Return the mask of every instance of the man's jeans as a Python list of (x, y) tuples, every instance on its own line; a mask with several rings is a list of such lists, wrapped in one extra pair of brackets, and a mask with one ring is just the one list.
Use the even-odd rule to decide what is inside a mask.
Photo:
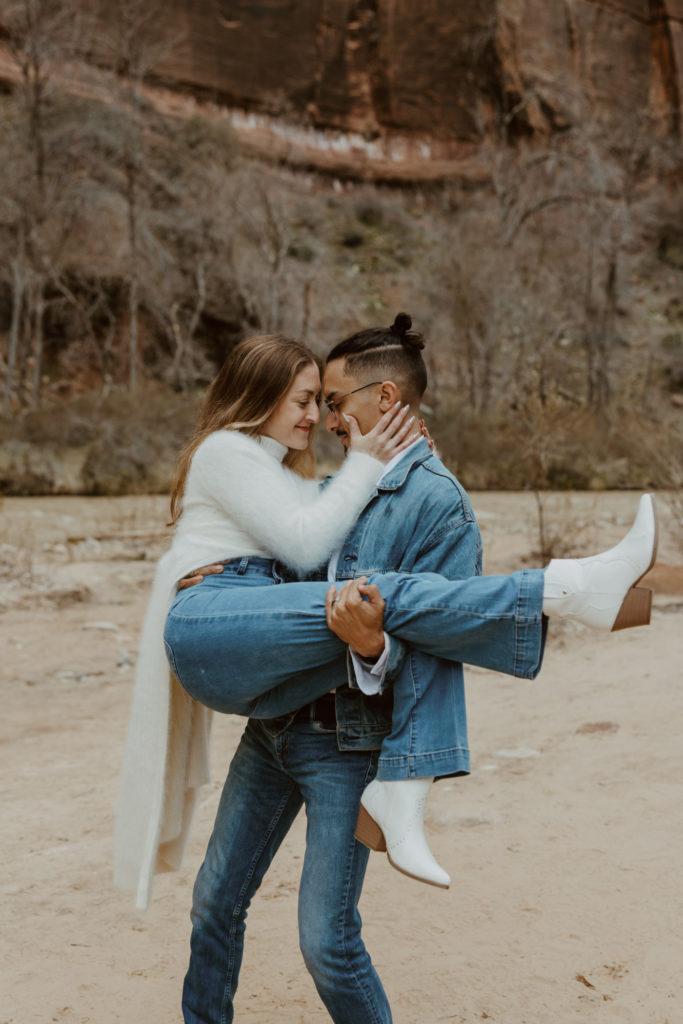
[[(328, 584), (315, 582), (283, 583), (273, 562), (255, 557), (228, 562), (222, 575), (207, 577), (200, 585), (178, 593), (167, 618), (165, 632), (166, 651), (173, 671), (191, 696), (216, 711), (269, 719), (295, 710), (329, 691), (329, 678), (323, 670), (344, 655), (347, 647), (326, 626), (324, 602)], [(369, 581), (377, 584), (386, 602), (383, 628), (423, 653), (438, 658), (477, 665), (532, 679), (541, 668), (545, 633), (542, 614), (543, 571), (527, 570), (507, 576), (490, 576), (451, 581), (433, 573), (408, 574), (402, 573), (373, 574)], [(450, 720), (447, 705), (440, 697), (430, 702), (427, 686), (420, 690), (418, 674), (404, 671), (393, 682), (394, 705), (391, 749), (383, 776), (397, 778), (418, 774), (447, 774), (463, 767), (456, 762), (437, 764), (432, 772), (421, 756), (450, 746), (444, 732)]]
[(303, 802), (307, 817), (306, 851), (299, 892), (299, 937), (302, 953), (321, 998), (335, 1024), (391, 1024), (391, 1013), (386, 995), (361, 938), (361, 920), (357, 909), (369, 853), (353, 836), (361, 793), (375, 773), (377, 753), (338, 750), (333, 726), (286, 720), (249, 721), (230, 767), (206, 856), (195, 883), (192, 914), (191, 958), (182, 996), (185, 1024), (230, 1024), (234, 1018), (233, 1004), (243, 952), (247, 908)]

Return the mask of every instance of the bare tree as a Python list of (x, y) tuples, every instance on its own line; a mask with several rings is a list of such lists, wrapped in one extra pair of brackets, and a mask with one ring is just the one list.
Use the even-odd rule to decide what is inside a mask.
[[(4, 5), (3, 18), (10, 51), (18, 71), (18, 83), (15, 100), (8, 102), (5, 110), (7, 158), (13, 170), (3, 199), (5, 228), (14, 241), (11, 267), (13, 306), (8, 362), (3, 398), (3, 410), (7, 411), (15, 386), (17, 368), (22, 381), (26, 378), (29, 358), (32, 362), (30, 401), (40, 403), (43, 356), (44, 316), (49, 303), (47, 287), (63, 294), (66, 290), (59, 268), (59, 257), (70, 228), (70, 212), (74, 202), (74, 183), (67, 168), (66, 149), (55, 122), (53, 77), (61, 62), (75, 54), (84, 43), (85, 23), (77, 6), (70, 0), (10, 0)], [(22, 346), (19, 326), (22, 321), (27, 325), (26, 335), (32, 337), (32, 346)]]
[(107, 0), (100, 8), (100, 19), (104, 28), (103, 45), (105, 60), (114, 70), (118, 84), (119, 102), (126, 111), (129, 119), (129, 130), (121, 135), (121, 162), (124, 170), (129, 252), (129, 390), (135, 391), (138, 379), (139, 348), (140, 286), (144, 226), (142, 222), (145, 187), (148, 170), (146, 145), (147, 117), (150, 109), (144, 98), (144, 85), (158, 67), (182, 41), (182, 37), (171, 35), (164, 30), (166, 9), (162, 0)]
[(240, 245), (236, 255), (236, 265), (241, 291), (247, 301), (251, 318), (265, 330), (271, 332), (282, 330), (289, 305), (286, 298), (289, 282), (287, 253), (292, 240), (291, 228), (281, 193), (269, 187), (268, 175), (251, 167), (247, 167), (234, 177), (232, 207)]
[(17, 251), (11, 261), (12, 281), (12, 311), (9, 338), (8, 354), (2, 403), (2, 411), (6, 413), (9, 409), (15, 377), (15, 373), (19, 348), (21, 322), (23, 310), (24, 292), (25, 245), (23, 228), (20, 224)]
[(609, 409), (616, 391), (614, 354), (621, 341), (618, 318), (624, 292), (624, 257), (641, 229), (635, 209), (639, 188), (658, 158), (660, 147), (647, 116), (638, 114), (606, 126), (596, 121), (586, 109), (579, 125), (544, 145), (497, 153), (493, 179), (499, 197), (504, 239), (512, 260), (520, 267), (535, 253), (534, 280), (529, 290), (545, 297), (544, 305), (548, 315), (547, 336), (570, 339), (571, 343), (556, 366), (565, 372), (573, 352), (583, 352), (584, 393), (581, 399), (602, 415)]

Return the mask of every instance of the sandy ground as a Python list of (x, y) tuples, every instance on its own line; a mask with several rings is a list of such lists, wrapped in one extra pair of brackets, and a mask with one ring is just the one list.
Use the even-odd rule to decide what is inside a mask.
[[(542, 676), (530, 683), (477, 670), (467, 673), (473, 775), (435, 786), (428, 809), (428, 832), (435, 854), (455, 879), (447, 894), (394, 873), (383, 855), (373, 854), (362, 904), (366, 939), (390, 996), (396, 1024), (491, 1021), (497, 1024), (562, 1024), (575, 1021), (674, 1024), (682, 1021), (683, 901), (680, 876), (683, 804), (683, 540), (661, 500), (664, 517), (653, 626), (602, 637), (576, 627), (554, 628)], [(180, 1020), (179, 995), (187, 957), (190, 894), (229, 759), (242, 729), (239, 719), (217, 720), (212, 749), (213, 779), (203, 795), (182, 873), (159, 878), (152, 908), (140, 915), (128, 895), (112, 889), (110, 856), (113, 815), (140, 622), (155, 555), (163, 548), (164, 498), (90, 499), (7, 499), (0, 511), (2, 682), (2, 789), (3, 910), (0, 1024), (171, 1024)], [(305, 1024), (327, 1020), (296, 946), (296, 892), (303, 851), (304, 821), (299, 818), (250, 912), (247, 948), (238, 999), (238, 1019), (257, 1024)], [(546, 511), (549, 523), (583, 553), (611, 543), (622, 533), (636, 505), (633, 494), (549, 496)], [(488, 572), (517, 567), (537, 545), (535, 499), (528, 495), (474, 495), (485, 539)]]

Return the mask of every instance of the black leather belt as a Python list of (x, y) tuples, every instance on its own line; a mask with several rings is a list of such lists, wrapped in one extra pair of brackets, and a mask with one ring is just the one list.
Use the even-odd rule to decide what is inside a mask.
[(318, 722), (323, 724), (336, 726), (335, 697), (334, 693), (329, 693), (306, 705), (305, 705), (296, 712), (292, 721)]

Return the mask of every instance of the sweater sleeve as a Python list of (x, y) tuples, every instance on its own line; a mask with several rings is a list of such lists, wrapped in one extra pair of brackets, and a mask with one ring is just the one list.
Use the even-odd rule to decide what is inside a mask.
[(309, 571), (321, 565), (342, 542), (372, 494), (384, 470), (384, 463), (363, 453), (349, 453), (343, 466), (326, 488), (312, 493), (292, 471), (285, 468), (253, 439), (228, 431), (220, 431), (212, 435), (200, 446), (193, 459), (192, 474), (204, 493), (257, 542), (283, 563), (301, 571)]

